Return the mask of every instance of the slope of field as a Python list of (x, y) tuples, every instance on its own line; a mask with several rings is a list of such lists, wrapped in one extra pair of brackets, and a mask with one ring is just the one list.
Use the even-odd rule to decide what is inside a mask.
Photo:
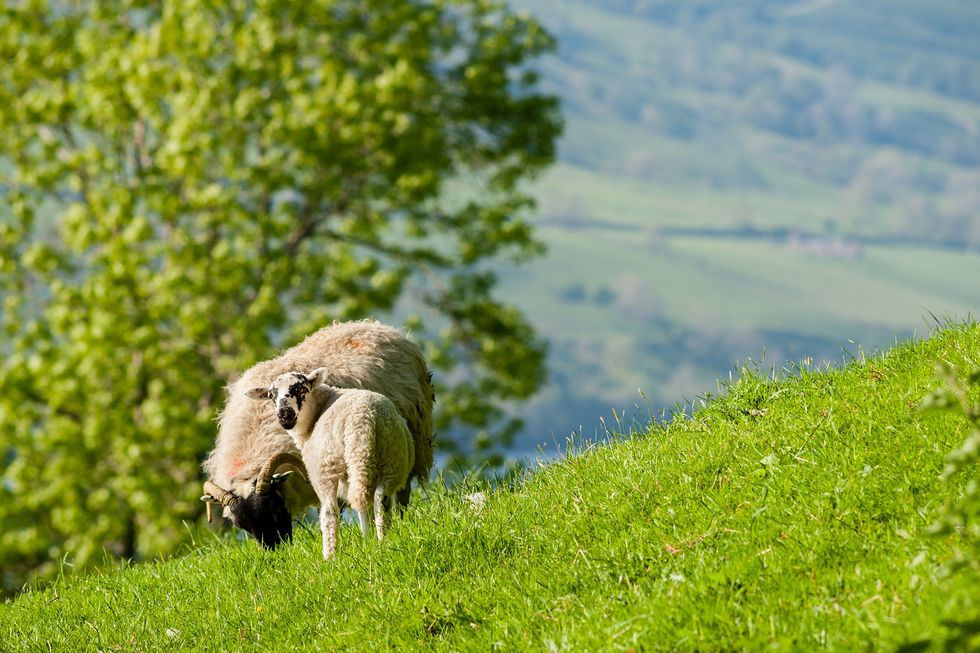
[(968, 433), (968, 421), (953, 412), (921, 412), (919, 401), (938, 385), (934, 364), (944, 360), (965, 372), (980, 366), (980, 325), (955, 326), (879, 357), (862, 358), (838, 370), (803, 369), (784, 381), (749, 371), (693, 416), (617, 437), (529, 473), (511, 487), (486, 490), (485, 505), (475, 509), (457, 492), (436, 492), (418, 499), (381, 544), (361, 541), (354, 527), (343, 527), (337, 560), (320, 560), (319, 532), (301, 531), (293, 544), (270, 554), (253, 543), (201, 533), (199, 547), (174, 560), (63, 580), (42, 591), (29, 591), (0, 606), (0, 650), (472, 650), (884, 650), (947, 635), (952, 623), (980, 622), (977, 574), (967, 571), (947, 575), (945, 565), (957, 549), (972, 545), (961, 532), (941, 537), (926, 533), (946, 502), (958, 496), (968, 478), (940, 479), (946, 454)]

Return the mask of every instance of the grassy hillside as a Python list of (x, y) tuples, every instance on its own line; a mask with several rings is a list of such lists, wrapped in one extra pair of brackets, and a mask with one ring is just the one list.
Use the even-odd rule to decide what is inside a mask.
[(550, 252), (527, 268), (505, 273), (504, 294), (521, 306), (552, 344), (552, 382), (528, 412), (528, 441), (560, 439), (581, 424), (591, 435), (596, 415), (631, 407), (641, 387), (654, 413), (680, 396), (691, 396), (739, 360), (762, 355), (777, 362), (805, 356), (838, 363), (850, 340), (870, 349), (912, 336), (930, 314), (965, 316), (980, 309), (980, 293), (966, 282), (980, 273), (980, 101), (980, 10), (966, 0), (872, 0), (864, 2), (750, 0), (743, 2), (672, 0), (514, 0), (514, 4), (534, 14), (558, 37), (559, 51), (541, 64), (545, 84), (562, 99), (567, 122), (557, 164), (532, 188), (540, 203), (534, 225)]
[(940, 480), (944, 458), (969, 430), (965, 419), (951, 412), (921, 412), (920, 399), (938, 386), (934, 368), (937, 359), (967, 370), (980, 366), (980, 324), (954, 327), (881, 356), (858, 360), (841, 370), (823, 371), (805, 367), (784, 381), (744, 370), (740, 379), (691, 417), (625, 435), (529, 473), (513, 487), (489, 492), (483, 510), (472, 509), (458, 493), (438, 492), (415, 504), (382, 545), (360, 541), (352, 528), (343, 528), (337, 560), (320, 560), (319, 532), (301, 532), (294, 544), (271, 554), (252, 543), (201, 533), (198, 547), (171, 561), (64, 580), (43, 591), (28, 592), (0, 607), (0, 650), (383, 650), (387, 648), (437, 650), (773, 650), (887, 648), (945, 634), (944, 620), (980, 620), (976, 575), (944, 573), (944, 564), (965, 542), (962, 533), (939, 538), (925, 533), (945, 503), (958, 495), (967, 479)]

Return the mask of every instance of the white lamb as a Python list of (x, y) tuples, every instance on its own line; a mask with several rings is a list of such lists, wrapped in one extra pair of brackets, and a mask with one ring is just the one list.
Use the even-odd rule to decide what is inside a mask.
[(321, 505), (320, 514), (324, 558), (331, 558), (336, 550), (339, 509), (338, 496), (344, 497), (357, 513), (362, 533), (367, 538), (373, 516), (378, 540), (386, 533), (393, 496), (406, 485), (414, 464), (415, 452), (412, 438), (407, 425), (391, 400), (381, 394), (369, 390), (336, 388), (322, 383), (328, 372), (326, 368), (318, 368), (308, 375), (298, 372), (289, 372), (276, 377), (268, 387), (253, 388), (245, 392), (249, 398), (274, 400), (276, 417), (296, 443)]

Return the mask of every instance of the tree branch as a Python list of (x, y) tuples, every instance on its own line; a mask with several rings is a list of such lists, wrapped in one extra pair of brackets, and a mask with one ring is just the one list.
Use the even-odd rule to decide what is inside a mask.
[(80, 425), (83, 420), (82, 414), (63, 406), (52, 406), (46, 399), (36, 392), (33, 387), (19, 388), (25, 398), (32, 402), (46, 406), (57, 414), (68, 418)]

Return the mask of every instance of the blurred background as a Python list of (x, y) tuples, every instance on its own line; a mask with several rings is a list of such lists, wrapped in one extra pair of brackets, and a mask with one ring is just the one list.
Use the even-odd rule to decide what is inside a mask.
[(203, 519), (200, 464), (212, 447), (227, 380), (332, 321), (372, 317), (410, 328), (435, 373), (441, 468), (490, 472), (557, 450), (573, 432), (588, 438), (635, 426), (718, 392), (740, 365), (836, 364), (923, 333), (939, 322), (975, 315), (980, 300), (980, 7), (974, 0), (512, 0), (186, 0), (181, 2), (24, 0), (0, 3), (0, 555), (3, 591), (116, 558), (144, 560), (181, 551)]
[(518, 0), (513, 4), (537, 16), (558, 41), (558, 51), (541, 64), (546, 88), (560, 96), (567, 123), (555, 164), (532, 188), (540, 203), (532, 221), (549, 254), (507, 275), (502, 293), (520, 305), (551, 346), (548, 383), (526, 409), (528, 426), (519, 442), (522, 450), (561, 442), (572, 429), (592, 438), (615, 420), (611, 409), (647, 418), (719, 389), (715, 381), (749, 360), (777, 368), (803, 360), (835, 363), (927, 332), (937, 319), (975, 317), (980, 298), (980, 6), (971, 2), (788, 0), (784, 1)]

